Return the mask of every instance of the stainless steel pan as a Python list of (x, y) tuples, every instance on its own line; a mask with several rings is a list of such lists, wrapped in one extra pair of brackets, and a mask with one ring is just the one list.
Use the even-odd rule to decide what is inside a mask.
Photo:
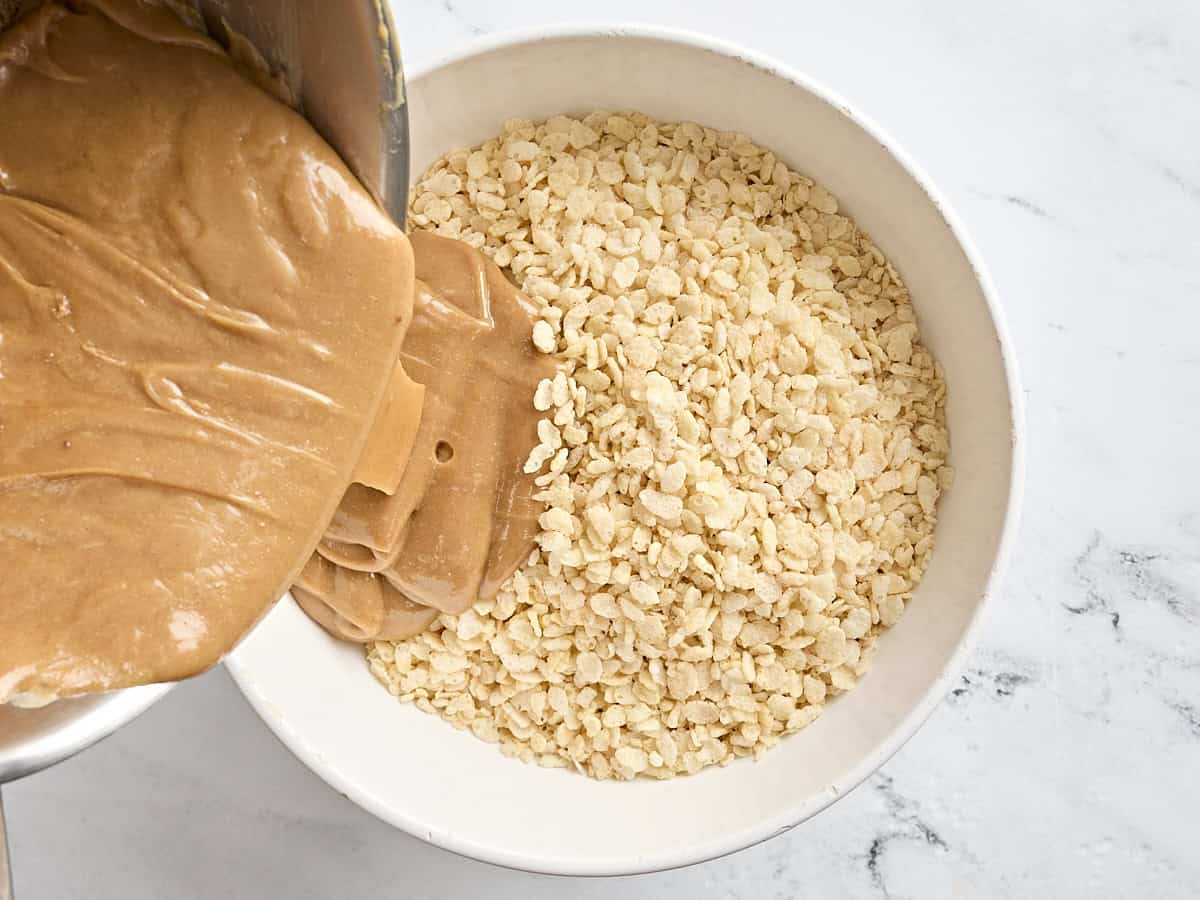
[[(403, 79), (395, 28), (385, 0), (192, 0), (212, 34), (222, 39), (229, 29), (251, 41), (272, 68), (280, 73), (302, 111), (341, 155), (397, 223), (403, 226), (407, 202), (409, 170), (408, 128)], [(154, 686), (59, 702), (34, 711), (0, 707), (0, 784), (46, 768), (76, 753), (125, 725), (166, 693), (170, 685)], [(0, 900), (12, 897), (2, 805), (0, 801)], [(10, 25), (19, 11), (32, 5), (28, 0), (0, 0), (0, 31)]]

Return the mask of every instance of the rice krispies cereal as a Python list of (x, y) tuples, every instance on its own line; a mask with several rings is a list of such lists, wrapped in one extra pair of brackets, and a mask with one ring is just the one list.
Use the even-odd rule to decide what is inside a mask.
[(598, 778), (666, 777), (760, 753), (817, 718), (827, 700), (849, 689), (866, 669), (880, 631), (895, 623), (925, 569), (932, 547), (938, 495), (951, 481), (941, 368), (921, 343), (909, 295), (893, 266), (827, 192), (739, 134), (600, 111), (585, 117), (507, 122), (503, 134), (473, 150), (455, 151), (430, 168), (413, 190), (410, 225), (464, 240), (494, 259), (542, 308), (533, 344), (564, 362), (563, 372), (541, 384), (531, 402), (546, 415), (528, 461), (546, 505), (537, 550), (495, 597), (413, 639), (370, 645), (368, 665), (389, 691), (524, 760), (574, 768)]

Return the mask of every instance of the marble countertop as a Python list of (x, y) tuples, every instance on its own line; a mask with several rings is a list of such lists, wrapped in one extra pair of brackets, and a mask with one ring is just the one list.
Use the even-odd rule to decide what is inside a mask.
[(1005, 586), (966, 676), (917, 737), (860, 789), (812, 821), (764, 845), (704, 866), (621, 881), (552, 879), (493, 868), (429, 847), (380, 823), (325, 786), (267, 732), (222, 670), (185, 684), (125, 731), (67, 764), (4, 789), (20, 900), (408, 897), (433, 898), (795, 898), (1196, 897), (1200, 891), (1200, 542), (1200, 151), (1200, 5), (1193, 1), (1021, 0), (1000, 4), (938, 0), (824, 3), (609, 0), (605, 6), (546, 0), (501, 5), (477, 0), (408, 0), (397, 7), (410, 66), (480, 33), (563, 20), (646, 21), (716, 34), (781, 59), (828, 83), (884, 126), (919, 160), (955, 205), (991, 266), (1017, 347), (1028, 407), (1028, 478), (1024, 520)]

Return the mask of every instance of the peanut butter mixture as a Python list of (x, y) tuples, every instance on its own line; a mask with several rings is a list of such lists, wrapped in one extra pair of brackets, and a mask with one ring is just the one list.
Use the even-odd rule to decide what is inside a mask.
[(185, 27), (166, 9), (131, 0), (47, 4), (0, 36), (0, 701), (36, 702), (59, 696), (186, 677), (213, 665), (283, 592), (312, 552), (351, 475), (383, 397), (412, 311), (413, 262), (408, 242), (306, 120), (244, 78), (217, 43)]
[(49, 2), (0, 37), (0, 603), (0, 702), (38, 703), (60, 696), (182, 678), (209, 667), (234, 645), (300, 572), (294, 595), (308, 614), (337, 637), (358, 641), (406, 636), (495, 592), (532, 550), (540, 509), (521, 463), (537, 440), (534, 388), (556, 368), (530, 341), (535, 309), (485, 257), (465, 244), (425, 234), (406, 239), (300, 115), (257, 86), (261, 73), (240, 70), (221, 47), (150, 1)]
[(351, 485), (320, 545), (292, 591), (300, 606), (336, 636), (357, 641), (400, 638), (420, 631), (441, 612), (462, 613), (478, 599), (491, 597), (533, 549), (542, 505), (533, 500), (534, 475), (522, 472), (522, 463), (537, 440), (538, 413), (530, 401), (539, 382), (556, 374), (555, 362), (534, 349), (530, 335), (537, 308), (507, 280), (496, 266), (467, 244), (425, 233), (413, 233), (417, 283), (413, 322), (405, 339), (387, 403)]

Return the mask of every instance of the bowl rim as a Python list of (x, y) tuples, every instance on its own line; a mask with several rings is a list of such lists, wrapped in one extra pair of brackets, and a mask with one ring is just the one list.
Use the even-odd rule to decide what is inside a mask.
[(883, 765), (917, 732), (956, 682), (976, 644), (1014, 545), (1024, 488), (1024, 407), (1014, 350), (994, 284), (966, 227), (931, 179), (885, 130), (831, 89), (806, 74), (732, 42), (685, 29), (632, 22), (585, 22), (510, 29), (474, 38), (411, 69), (404, 77), (411, 84), (441, 69), (475, 57), (518, 46), (594, 37), (634, 38), (679, 44), (737, 60), (797, 86), (837, 109), (880, 144), (896, 160), (930, 200), (962, 250), (983, 295), (997, 339), (1009, 397), (1011, 463), (1005, 513), (995, 555), (983, 591), (961, 639), (939, 676), (893, 731), (863, 761), (821, 790), (782, 813), (748, 828), (684, 850), (652, 852), (625, 860), (570, 860), (495, 848), (432, 831), (400, 810), (385, 805), (341, 773), (335, 764), (318, 753), (288, 724), (273, 703), (258, 693), (253, 677), (243, 669), (235, 653), (225, 663), (246, 698), (277, 738), (326, 783), (374, 816), (427, 843), (476, 860), (517, 870), (553, 875), (601, 877), (665, 871), (716, 859), (761, 843), (806, 821), (858, 786)]

